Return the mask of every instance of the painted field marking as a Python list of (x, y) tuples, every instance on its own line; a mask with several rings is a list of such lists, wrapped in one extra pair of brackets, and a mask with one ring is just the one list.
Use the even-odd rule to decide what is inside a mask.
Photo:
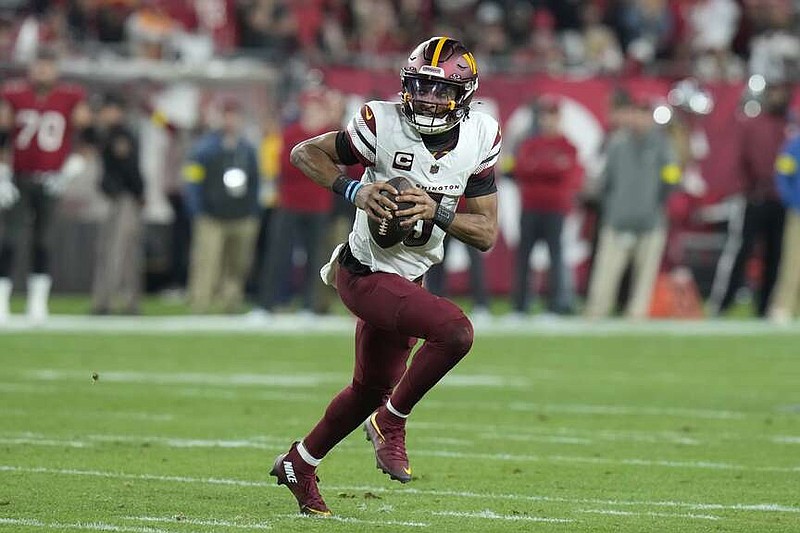
[[(707, 461), (680, 461), (655, 459), (623, 458), (618, 459), (597, 457), (578, 456), (467, 452), (438, 449), (431, 450), (415, 449), (413, 455), (420, 457), (435, 457), (502, 462), (521, 462), (620, 465), (625, 466), (742, 471), (789, 473), (800, 473), (800, 466), (755, 466)], [(287, 439), (281, 438), (263, 438), (256, 440), (241, 440), (189, 439), (164, 437), (121, 435), (90, 435), (87, 440), (42, 438), (29, 434), (11, 437), (0, 437), (0, 443), (12, 445), (18, 444), (52, 446), (60, 445), (78, 448), (92, 446), (92, 441), (113, 442), (155, 443), (168, 447), (180, 449), (203, 448), (237, 448), (279, 451), (285, 447)], [(341, 451), (345, 453), (363, 453), (360, 449), (350, 446), (342, 446)]]
[[(196, 372), (192, 373), (125, 371), (107, 371), (100, 374), (99, 379), (104, 382), (143, 384), (154, 385), (185, 385), (242, 386), (288, 388), (314, 388), (327, 384), (346, 384), (351, 378), (350, 374), (332, 372), (328, 373), (310, 373), (262, 374), (252, 373), (226, 374)], [(530, 386), (529, 380), (523, 378), (489, 374), (455, 374), (444, 378), (440, 384), (448, 387), (465, 388), (526, 388)], [(53, 369), (37, 369), (26, 374), (41, 381), (69, 381), (87, 379), (86, 373)]]
[(368, 520), (351, 517), (345, 517), (334, 515), (323, 517), (319, 517), (296, 514), (282, 515), (281, 518), (297, 520), (310, 520), (314, 521), (319, 520), (368, 525), (377, 525), (381, 526), (388, 525), (394, 525), (406, 527), (414, 527), (425, 528), (430, 526), (430, 523), (405, 521), (383, 520)]
[(800, 436), (776, 436), (771, 439), (772, 442), (780, 444), (800, 444)]
[[(326, 384), (343, 384), (348, 382), (350, 375), (345, 373), (269, 374), (256, 374), (250, 373), (223, 375), (210, 373), (168, 373), (125, 371), (112, 371), (101, 373), (100, 381), (154, 385), (204, 385), (226, 387), (236, 386), (288, 388), (314, 388)], [(612, 416), (672, 416), (676, 417), (721, 420), (744, 419), (750, 416), (762, 416), (762, 412), (751, 413), (738, 411), (673, 407), (645, 407), (621, 405), (558, 403), (539, 403), (518, 401), (510, 402), (448, 402), (437, 400), (427, 400), (426, 406), (438, 408), (495, 410), (510, 411)], [(498, 375), (454, 375), (450, 382), (456, 386), (495, 387), (522, 387), (524, 383), (517, 378)], [(40, 369), (27, 372), (29, 378), (44, 381), (71, 381), (89, 378), (85, 373), (52, 369)], [(224, 391), (223, 397), (238, 399), (236, 395), (231, 396), (232, 391)], [(324, 395), (316, 395), (322, 400)], [(325, 394), (324, 399), (330, 398)]]
[[(555, 497), (551, 496), (517, 494), (513, 493), (491, 493), (444, 490), (430, 490), (410, 488), (402, 489), (391, 489), (375, 486), (348, 486), (326, 485), (325, 489), (331, 491), (366, 491), (404, 496), (447, 496), (470, 499), (492, 499), (513, 501), (552, 502), (587, 505), (675, 507), (697, 510), (720, 510), (795, 513), (800, 513), (800, 507), (771, 503), (746, 504), (742, 503), (730, 504), (688, 502), (674, 501), (612, 500)], [(16, 472), (76, 476), (84, 476), (105, 478), (216, 485), (283, 489), (273, 482), (218, 478), (200, 478), (180, 476), (169, 476), (150, 474), (134, 474), (72, 469), (58, 469), (42, 467), (27, 467), (11, 465), (0, 465), (0, 472)]]
[(125, 520), (155, 523), (165, 523), (169, 524), (182, 525), (186, 524), (190, 525), (203, 526), (220, 527), (242, 529), (258, 529), (260, 530), (271, 529), (274, 527), (269, 523), (264, 522), (256, 523), (240, 523), (217, 519), (197, 519), (182, 517), (164, 517), (142, 516), (125, 516)]
[[(38, 335), (53, 333), (123, 333), (137, 335), (166, 335), (175, 336), (244, 333), (260, 336), (313, 335), (353, 335), (355, 320), (348, 316), (327, 316), (304, 319), (292, 314), (275, 314), (268, 320), (248, 320), (241, 316), (93, 317), (74, 315), (53, 315), (44, 323), (32, 323), (21, 316), (13, 316), (0, 329), (6, 332), (34, 332)], [(794, 336), (800, 334), (800, 324), (796, 322), (787, 327), (778, 326), (765, 321), (747, 320), (708, 320), (691, 322), (675, 320), (632, 322), (620, 319), (594, 321), (577, 318), (521, 321), (512, 317), (498, 316), (486, 323), (477, 324), (475, 328), (480, 336), (504, 335), (566, 337), (647, 336), (711, 336), (740, 337), (769, 335)]]
[(538, 522), (551, 523), (566, 523), (575, 522), (571, 519), (543, 517), (522, 515), (504, 515), (498, 514), (490, 510), (485, 510), (478, 512), (437, 511), (430, 513), (436, 516), (440, 516), (466, 518), (483, 519), (510, 521)]
[(75, 523), (47, 522), (41, 521), (37, 519), (25, 518), (18, 519), (12, 518), (4, 518), (0, 517), (0, 527), (5, 526), (20, 526), (51, 529), (68, 529), (133, 533), (171, 533), (170, 531), (151, 527), (134, 527), (122, 526), (100, 522), (79, 522)]
[(645, 512), (622, 511), (606, 509), (581, 509), (576, 512), (605, 515), (622, 516), (640, 516), (664, 518), (682, 518), (717, 521), (722, 519), (721, 517), (713, 515), (707, 515), (688, 513), (667, 513)]

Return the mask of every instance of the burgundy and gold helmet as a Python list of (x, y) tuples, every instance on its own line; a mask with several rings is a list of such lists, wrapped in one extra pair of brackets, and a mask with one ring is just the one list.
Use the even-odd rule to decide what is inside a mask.
[(406, 65), (401, 71), (403, 113), (412, 126), (424, 134), (437, 134), (448, 130), (459, 124), (468, 115), (470, 102), (478, 86), (478, 73), (476, 61), (473, 56), (460, 41), (446, 37), (434, 37), (420, 44), (411, 52)]

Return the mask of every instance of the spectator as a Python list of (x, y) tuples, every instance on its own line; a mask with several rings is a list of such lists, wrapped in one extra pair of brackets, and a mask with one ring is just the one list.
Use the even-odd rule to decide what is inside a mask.
[(784, 229), (782, 254), (777, 285), (772, 297), (770, 312), (770, 318), (777, 323), (788, 323), (793, 316), (800, 298), (800, 168), (797, 163), (800, 159), (800, 136), (795, 136), (784, 147), (776, 162), (776, 184), (781, 199), (787, 211)]
[(765, 316), (777, 275), (781, 252), (781, 247), (785, 210), (779, 199), (775, 185), (775, 161), (786, 137), (788, 107), (791, 95), (790, 85), (782, 83), (770, 83), (764, 93), (763, 112), (752, 118), (746, 118), (742, 124), (741, 143), (738, 150), (742, 180), (741, 187), (746, 204), (742, 213), (729, 222), (729, 242), (733, 246), (726, 246), (718, 262), (710, 300), (710, 310), (716, 315), (723, 313), (731, 306), (744, 278), (745, 266), (757, 240), (764, 240), (764, 260), (763, 277), (756, 304), (756, 312), (759, 317)]
[(197, 312), (208, 312), (213, 302), (219, 302), (226, 312), (235, 312), (241, 307), (245, 280), (249, 271), (258, 228), (258, 207), (259, 171), (255, 147), (242, 137), (242, 111), (237, 100), (227, 100), (222, 107), (222, 128), (198, 139), (192, 150), (183, 174), (187, 181), (186, 194), (187, 205), (193, 217), (193, 237), (189, 287), (191, 308)]
[(738, 4), (733, 0), (700, 0), (690, 6), (688, 19), (692, 36), (692, 47), (697, 58), (696, 68), (699, 75), (705, 79), (712, 78), (728, 79), (739, 73), (731, 54), (731, 47), (739, 27), (740, 9)]
[(647, 317), (653, 289), (663, 253), (667, 234), (665, 206), (669, 192), (680, 180), (680, 170), (665, 133), (655, 126), (650, 105), (640, 101), (630, 111), (630, 117), (623, 122), (623, 128), (613, 134), (609, 142), (603, 188), (600, 196), (603, 212), (603, 220), (596, 259), (591, 277), (586, 313), (590, 317), (604, 317), (611, 313), (624, 271), (632, 261), (632, 289), (626, 311), (627, 317), (639, 319)]
[(771, 1), (762, 3), (752, 2), (758, 6), (755, 21), (757, 33), (750, 41), (750, 48), (749, 71), (754, 74), (761, 74), (769, 78), (780, 78), (787, 79), (797, 77), (800, 72), (800, 39), (797, 35), (793, 25), (796, 12), (796, 8), (786, 1)]
[(549, 294), (548, 311), (559, 314), (571, 313), (572, 303), (564, 277), (565, 271), (561, 242), (564, 220), (573, 207), (583, 170), (578, 162), (576, 149), (561, 132), (560, 102), (555, 97), (543, 96), (537, 103), (539, 133), (522, 142), (516, 152), (513, 175), (520, 189), (522, 201), (522, 212), (520, 220), (520, 242), (517, 252), (514, 309), (516, 313), (527, 314), (529, 310), (529, 258), (534, 245), (541, 240), (547, 244), (550, 258), (550, 268), (548, 278)]
[(156, 1), (152, 0), (143, 2), (139, 9), (131, 13), (125, 22), (126, 34), (132, 46), (134, 57), (151, 60), (164, 60), (169, 59), (175, 48), (175, 40), (181, 29), (177, 21), (173, 19), (164, 7)]
[(253, 0), (244, 4), (240, 11), (240, 22), (241, 32), (240, 43), (243, 48), (266, 51), (272, 51), (277, 57), (292, 50), (296, 45), (297, 22), (292, 11), (285, 0)]
[(123, 101), (114, 94), (108, 94), (99, 115), (102, 143), (100, 147), (103, 166), (100, 189), (109, 201), (108, 217), (101, 222), (99, 242), (93, 287), (92, 313), (103, 315), (117, 309), (115, 303), (119, 304), (118, 310), (126, 314), (138, 314), (141, 284), (142, 249), (141, 208), (144, 198), (144, 186), (139, 167), (138, 139), (126, 124), (126, 112)]
[(610, 73), (617, 72), (623, 67), (623, 55), (618, 42), (611, 29), (603, 23), (601, 8), (595, 3), (589, 2), (584, 5), (583, 12), (583, 21), (585, 26), (583, 32), (583, 61), (585, 66), (593, 71), (600, 73)]
[(283, 133), (282, 152), (278, 187), (279, 195), (279, 204), (274, 216), (269, 247), (269, 257), (264, 258), (264, 266), (256, 316), (273, 310), (279, 298), (279, 289), (289, 284), (294, 245), (301, 244), (306, 256), (302, 303), (302, 309), (307, 313), (315, 312), (319, 292), (323, 287), (318, 273), (325, 259), (322, 247), (326, 234), (333, 198), (331, 192), (316, 185), (290, 163), (290, 150), (300, 141), (324, 133), (333, 125), (338, 126), (338, 117), (332, 116), (328, 95), (320, 91), (305, 93), (302, 100), (300, 121), (285, 128)]

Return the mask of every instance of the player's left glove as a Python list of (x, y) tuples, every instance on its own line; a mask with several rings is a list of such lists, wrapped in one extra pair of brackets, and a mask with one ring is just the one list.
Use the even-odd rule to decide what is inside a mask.
[(72, 181), (86, 170), (86, 160), (81, 154), (72, 154), (66, 160), (60, 171), (46, 174), (43, 180), (43, 186), (46, 194), (50, 196), (57, 197), (62, 195)]

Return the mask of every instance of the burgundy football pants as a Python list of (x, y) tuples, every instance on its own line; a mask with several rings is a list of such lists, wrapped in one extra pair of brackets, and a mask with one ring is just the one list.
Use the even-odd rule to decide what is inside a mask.
[[(356, 360), (352, 383), (338, 394), (330, 403), (322, 419), (304, 440), (305, 447), (313, 457), (322, 458), (390, 397), (393, 407), (401, 413), (410, 413), (415, 404), (451, 369), (465, 356), (471, 347), (473, 339), (472, 325), (462, 311), (454, 303), (430, 293), (417, 284), (398, 275), (378, 272), (362, 276), (354, 274), (339, 265), (337, 276), (337, 289), (343, 302), (358, 318), (355, 339)], [(418, 338), (426, 339), (407, 368), (407, 361)]]

